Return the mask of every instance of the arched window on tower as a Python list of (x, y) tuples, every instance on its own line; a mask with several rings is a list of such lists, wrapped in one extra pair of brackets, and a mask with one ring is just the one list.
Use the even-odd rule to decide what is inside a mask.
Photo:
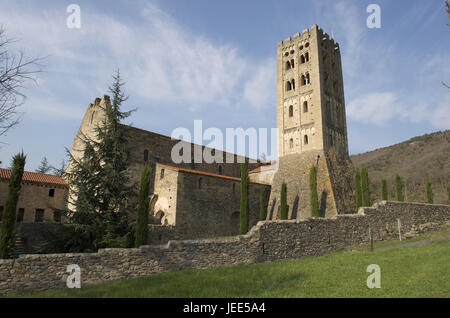
[(291, 68), (294, 68), (295, 67), (295, 63), (294, 59), (292, 59), (290, 65), (291, 63)]
[(304, 144), (307, 145), (308, 143), (308, 135), (304, 135)]
[(309, 84), (310, 84), (310, 75), (308, 72), (306, 75), (306, 83)]
[(308, 112), (308, 102), (306, 101), (304, 101), (303, 106), (303, 112), (306, 113)]
[(291, 64), (290, 61), (287, 61), (286, 64), (286, 70), (289, 70), (291, 68)]
[(293, 148), (294, 144), (294, 142), (292, 138), (291, 137), (290, 142), (289, 144), (291, 149)]
[(302, 75), (301, 79), (301, 83), (302, 87), (304, 85), (306, 85), (306, 79), (305, 75)]
[(293, 117), (293, 106), (291, 106), (293, 105), (289, 106), (289, 117)]
[(286, 90), (289, 91), (292, 89), (290, 81), (287, 81), (286, 86)]
[(302, 54), (300, 60), (301, 58), (301, 64), (305, 63), (305, 56), (303, 55)]
[(305, 59), (307, 63), (309, 60), (309, 54), (307, 51), (305, 54)]
[(292, 86), (292, 90), (295, 90), (295, 79), (292, 79), (291, 84)]

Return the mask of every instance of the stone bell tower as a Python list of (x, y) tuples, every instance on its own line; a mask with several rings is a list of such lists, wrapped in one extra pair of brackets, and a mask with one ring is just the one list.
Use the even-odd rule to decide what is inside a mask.
[(318, 169), (318, 196), (321, 216), (330, 217), (338, 214), (355, 212), (353, 189), (353, 166), (349, 158), (342, 70), (339, 44), (316, 25), (312, 25), (311, 30), (306, 30), (278, 43), (277, 54), (277, 115), (278, 137), (278, 168), (272, 182), (272, 189), (268, 209), (268, 219), (278, 219), (280, 189), (283, 182), (287, 182), (287, 195), (290, 220), (310, 217), (309, 199), (310, 195), (309, 184), (309, 170), (314, 164)]

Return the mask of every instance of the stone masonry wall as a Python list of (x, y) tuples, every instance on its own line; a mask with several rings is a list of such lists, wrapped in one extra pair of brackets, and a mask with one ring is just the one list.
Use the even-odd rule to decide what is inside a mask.
[(397, 218), (401, 220), (403, 234), (407, 236), (436, 229), (445, 224), (450, 224), (450, 206), (382, 201), (369, 208), (361, 208), (358, 214), (350, 215), (339, 215), (332, 219), (315, 218), (304, 220), (270, 221), (259, 222), (248, 234), (220, 240), (172, 241), (165, 245), (147, 246), (131, 249), (101, 249), (98, 253), (70, 254), (23, 255), (13, 260), (0, 260), (0, 294), (6, 294), (22, 290), (40, 291), (66, 288), (67, 266), (71, 264), (78, 264), (81, 269), (81, 282), (82, 286), (118, 279), (125, 279), (167, 271), (187, 269), (200, 269), (223, 265), (246, 264), (307, 256), (316, 256), (331, 252), (339, 248), (369, 242), (368, 229), (370, 225), (375, 240), (380, 240), (397, 237)]

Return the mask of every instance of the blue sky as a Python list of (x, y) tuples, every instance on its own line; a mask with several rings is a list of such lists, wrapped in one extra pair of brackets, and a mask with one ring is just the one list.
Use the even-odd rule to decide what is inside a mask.
[[(123, 109), (138, 107), (138, 111), (128, 120), (135, 126), (168, 135), (177, 127), (193, 128), (194, 119), (202, 119), (204, 127), (233, 128), (242, 127), (269, 128), (276, 127), (276, 48), (279, 41), (317, 23), (341, 45), (350, 154), (358, 153), (393, 144), (417, 135), (450, 128), (450, 92), (440, 81), (450, 82), (450, 36), (443, 0), (413, 1), (308, 1), (236, 0), (92, 1), (2, 1), (0, 21), (9, 36), (18, 39), (13, 49), (23, 49), (28, 56), (46, 56), (44, 73), (40, 74), (37, 83), (26, 86), (27, 101), (22, 108), (24, 117), (20, 125), (1, 138), (0, 159), (3, 167), (8, 166), (12, 155), (23, 149), (28, 155), (27, 170), (34, 170), (44, 155), (56, 166), (66, 156), (65, 147), (70, 147), (89, 103), (106, 93), (115, 69), (120, 68), (126, 83), (125, 89), (130, 97)], [(72, 2), (81, 7), (81, 29), (70, 29), (66, 27), (67, 7)], [(372, 2), (381, 7), (381, 29), (370, 29), (366, 27), (367, 7)]]

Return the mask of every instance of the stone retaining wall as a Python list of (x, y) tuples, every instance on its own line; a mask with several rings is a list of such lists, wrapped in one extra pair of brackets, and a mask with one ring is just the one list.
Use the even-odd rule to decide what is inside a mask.
[(208, 268), (223, 265), (246, 264), (307, 256), (316, 256), (331, 252), (339, 248), (369, 242), (368, 231), (369, 225), (376, 241), (398, 237), (397, 218), (401, 221), (403, 235), (410, 236), (437, 229), (445, 224), (450, 224), (450, 206), (383, 201), (369, 208), (361, 208), (357, 215), (340, 215), (333, 219), (325, 219), (319, 218), (304, 220), (270, 221), (259, 222), (248, 234), (220, 240), (201, 240), (169, 241), (166, 245), (144, 246), (132, 249), (103, 249), (95, 253), (66, 254), (22, 255), (16, 260), (0, 260), (0, 294), (6, 294), (22, 290), (40, 291), (66, 288), (67, 266), (75, 263), (81, 267), (81, 282), (82, 286), (118, 279), (128, 279), (134, 277), (175, 270)]

